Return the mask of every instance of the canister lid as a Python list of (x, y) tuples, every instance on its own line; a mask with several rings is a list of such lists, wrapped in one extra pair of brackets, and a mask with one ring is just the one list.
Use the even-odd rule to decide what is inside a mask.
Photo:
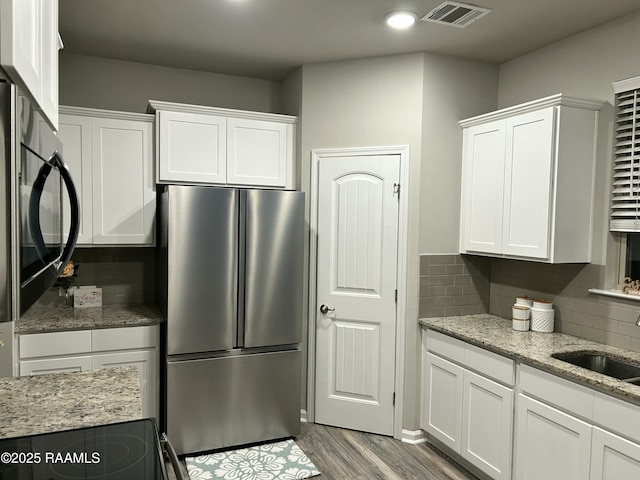
[(552, 309), (552, 302), (543, 298), (539, 298), (541, 299), (535, 299), (533, 302), (533, 308), (548, 310)]

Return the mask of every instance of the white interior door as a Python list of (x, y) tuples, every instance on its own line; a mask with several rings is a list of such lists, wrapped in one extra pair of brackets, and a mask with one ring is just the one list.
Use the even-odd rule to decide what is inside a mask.
[(396, 329), (396, 290), (398, 237), (398, 196), (395, 185), (399, 183), (400, 155), (368, 155), (322, 158), (318, 166), (318, 212), (317, 285), (315, 422), (388, 435), (393, 435)]

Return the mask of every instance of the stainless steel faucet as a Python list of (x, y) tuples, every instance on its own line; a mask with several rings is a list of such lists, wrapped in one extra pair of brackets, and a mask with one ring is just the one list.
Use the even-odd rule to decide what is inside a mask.
[(635, 323), (638, 326), (640, 326), (640, 314), (639, 314), (637, 319)]

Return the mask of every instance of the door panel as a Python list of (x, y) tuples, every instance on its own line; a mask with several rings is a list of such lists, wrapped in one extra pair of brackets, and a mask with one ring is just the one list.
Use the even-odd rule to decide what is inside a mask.
[(507, 119), (507, 149), (506, 154), (503, 244), (503, 253), (541, 258), (547, 258), (549, 254), (550, 207), (552, 186), (553, 136), (553, 107), (519, 116), (515, 119)]
[(640, 445), (629, 441), (623, 438), (593, 426), (592, 439), (591, 472), (590, 480), (609, 480), (632, 479), (640, 478)]
[(155, 199), (156, 195), (152, 169), (152, 123), (108, 118), (92, 118), (91, 150), (93, 187), (93, 244), (152, 244), (154, 236)]
[(461, 429), (462, 415), (463, 371), (461, 367), (430, 353), (425, 354), (425, 384), (423, 388), (424, 402), (421, 423), (422, 428), (457, 453), (461, 453)]
[[(162, 215), (168, 214), (167, 246), (168, 251), (167, 354), (194, 353), (229, 349), (235, 345), (237, 308), (238, 222), (238, 191), (220, 188), (187, 186), (170, 186), (162, 195), (168, 196), (168, 212), (163, 211)], [(163, 217), (163, 225), (167, 225), (167, 221)]]
[(464, 373), (461, 449), (462, 456), (495, 480), (507, 480), (511, 478), (513, 398), (513, 390), (467, 370)]
[[(91, 185), (92, 181), (91, 162), (91, 120), (85, 117), (62, 114), (59, 119), (59, 128), (58, 135), (63, 142), (64, 150), (64, 158), (71, 172), (80, 202), (81, 209), (80, 228), (77, 240), (78, 245), (92, 243), (92, 190)], [(68, 196), (63, 196), (63, 231), (65, 235), (64, 240), (66, 243), (70, 225), (70, 208)]]
[(231, 184), (265, 186), (285, 187), (286, 183), (287, 147), (287, 124), (266, 121), (235, 118), (228, 118), (227, 123), (227, 145), (228, 149), (227, 164), (227, 183)]
[(461, 246), (464, 251), (473, 251), (493, 253), (501, 253), (502, 249), (503, 200), (505, 129), (503, 120), (464, 129), (465, 143), (463, 174), (463, 190), (462, 210), (463, 228)]
[(393, 434), (393, 412), (396, 308), (395, 299), (397, 256), (398, 199), (393, 186), (399, 182), (399, 155), (372, 155), (321, 159), (319, 168), (318, 244), (317, 303), (332, 309), (324, 313), (318, 312), (317, 322), (316, 387), (316, 422), (389, 435)]
[[(167, 389), (166, 393), (167, 411), (167, 434), (178, 454), (190, 453), (296, 435), (300, 432), (301, 354), (299, 350), (233, 356), (167, 363)], [(198, 394), (193, 393), (196, 385)]]
[(159, 180), (198, 183), (211, 183), (226, 184), (226, 161), (226, 118), (217, 116), (191, 113), (161, 111), (158, 118), (159, 146)]
[(588, 460), (591, 453), (591, 426), (567, 414), (521, 394), (518, 397), (516, 439), (514, 443), (515, 455), (515, 478), (525, 480), (581, 480), (589, 478), (590, 466)]
[(246, 209), (245, 226), (246, 238), (244, 278), (244, 343), (239, 337), (238, 346), (253, 347), (301, 343), (302, 317), (303, 250), (304, 207), (304, 193), (289, 191), (248, 190), (241, 193), (246, 196)]

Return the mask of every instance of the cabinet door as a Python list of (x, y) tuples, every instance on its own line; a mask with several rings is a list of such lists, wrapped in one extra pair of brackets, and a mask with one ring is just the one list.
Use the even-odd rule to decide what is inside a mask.
[(59, 49), (58, 20), (58, 0), (42, 0), (41, 31), (42, 38), (41, 85), (41, 109), (44, 114), (52, 124), (54, 128), (58, 129), (59, 89), (59, 66), (58, 53)]
[(463, 457), (496, 480), (500, 479), (505, 480), (511, 478), (512, 434), (513, 418), (513, 390), (472, 372), (464, 370), (461, 453)]
[(43, 0), (1, 0), (0, 5), (0, 28), (2, 32), (2, 37), (0, 43), (0, 59), (3, 66), (13, 81), (29, 91), (35, 101), (40, 105), (42, 96), (41, 88), (42, 74), (42, 37), (41, 22), (42, 16)]
[(157, 406), (158, 402), (158, 393), (157, 352), (154, 348), (150, 350), (144, 350), (101, 354), (92, 356), (91, 369), (96, 369), (135, 366), (139, 372), (140, 387), (142, 406), (142, 412), (144, 417), (154, 417), (158, 418)]
[(636, 479), (640, 478), (640, 445), (595, 427), (593, 427), (592, 441), (591, 472), (590, 480), (605, 480)]
[(155, 193), (152, 159), (152, 122), (103, 118), (93, 118), (91, 146), (92, 153), (93, 197), (93, 244), (129, 244), (152, 245), (154, 241)]
[(463, 368), (430, 353), (426, 353), (423, 375), (423, 404), (421, 420), (421, 427), (455, 452), (460, 453), (462, 400), (463, 384)]
[[(87, 117), (61, 114), (59, 120), (59, 130), (58, 135), (63, 143), (63, 157), (69, 168), (80, 200), (80, 229), (77, 241), (78, 245), (92, 244), (92, 181), (91, 158), (91, 119)], [(63, 204), (63, 224), (65, 233), (69, 231), (69, 223), (70, 211), (69, 200), (65, 196)]]
[(549, 254), (551, 211), (551, 199), (554, 163), (553, 146), (554, 106), (545, 109), (520, 115), (506, 120), (506, 146), (504, 204), (504, 215), (502, 249), (503, 254), (547, 259)]
[(463, 152), (461, 228), (461, 251), (491, 253), (498, 254), (502, 252), (503, 195), (505, 149), (505, 124), (502, 120), (467, 128), (464, 132)]
[(227, 123), (227, 183), (232, 184), (255, 186), (268, 186), (285, 188), (287, 181), (287, 171), (289, 151), (288, 129), (286, 124), (268, 121), (234, 118), (228, 118)]
[(158, 158), (159, 182), (179, 182), (225, 184), (227, 180), (226, 151), (226, 118), (212, 115), (165, 111), (159, 111), (158, 116), (158, 143), (159, 147)]
[(589, 478), (590, 465), (588, 459), (591, 453), (591, 426), (567, 414), (521, 394), (518, 396), (516, 440), (515, 444), (515, 477), (519, 480), (583, 480)]
[(42, 359), (34, 360), (22, 360), (19, 362), (20, 376), (26, 376), (59, 373), (67, 373), (71, 372), (88, 371), (92, 369), (90, 355), (80, 356)]

